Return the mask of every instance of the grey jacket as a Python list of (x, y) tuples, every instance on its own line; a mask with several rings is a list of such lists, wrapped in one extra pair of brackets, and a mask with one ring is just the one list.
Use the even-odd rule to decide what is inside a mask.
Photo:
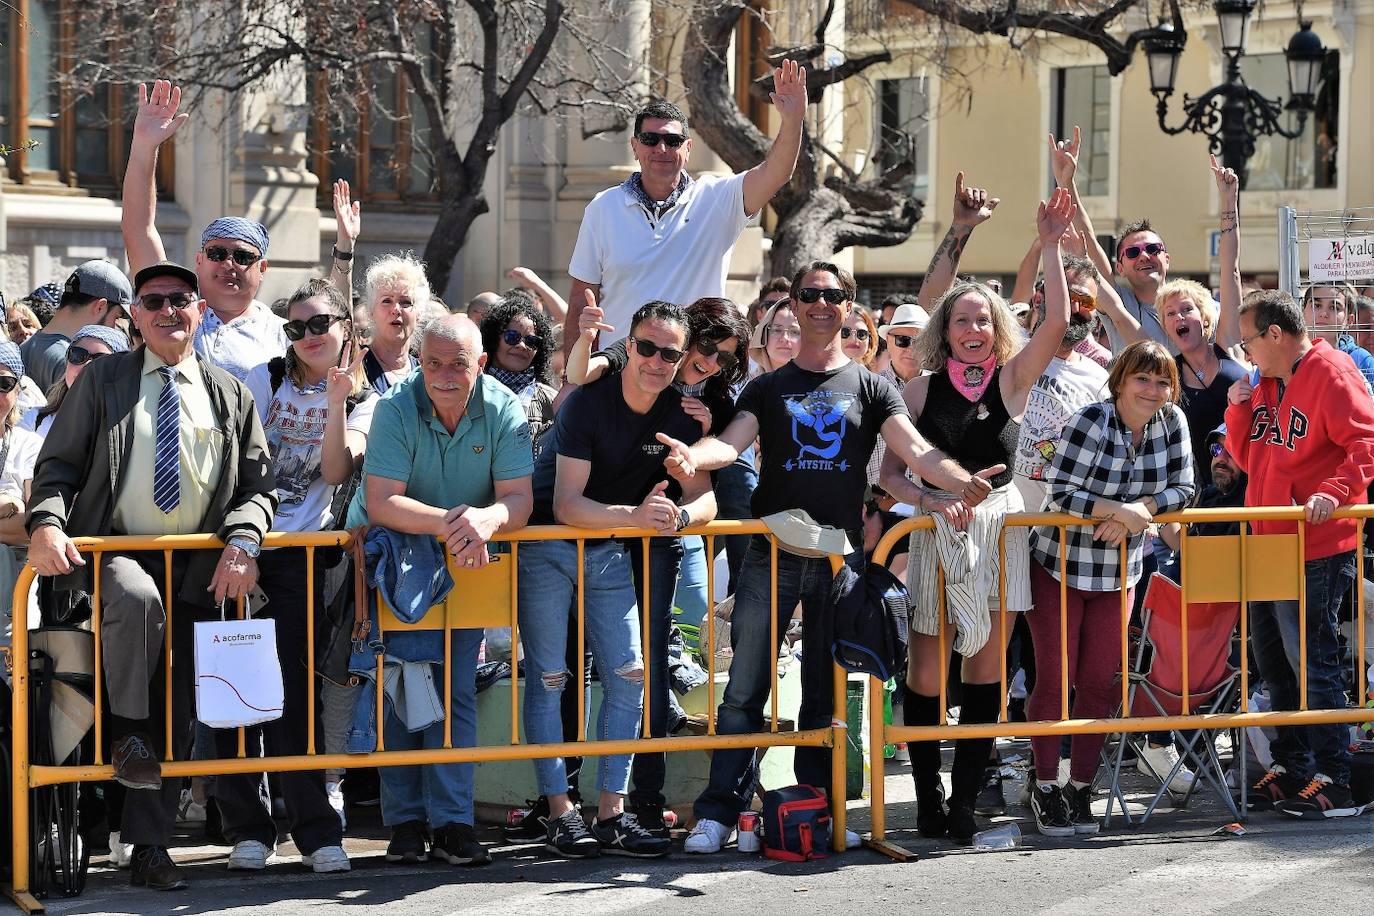
[[(41, 525), (57, 525), (70, 537), (111, 535), (111, 517), (125, 478), (121, 471), (132, 449), (132, 413), (140, 390), (144, 347), (134, 351), (106, 356), (88, 365), (64, 399), (38, 457), (33, 480), (27, 528), (30, 534)], [(238, 535), (260, 543), (269, 528), (278, 502), (265, 436), (250, 393), (240, 381), (196, 355), (226, 448), (220, 479), (199, 530), (227, 540)], [(218, 551), (194, 550), (181, 587), (180, 599), (203, 605), (209, 603), (205, 593), (219, 558)], [(89, 588), (89, 565), (55, 580), (58, 590)]]

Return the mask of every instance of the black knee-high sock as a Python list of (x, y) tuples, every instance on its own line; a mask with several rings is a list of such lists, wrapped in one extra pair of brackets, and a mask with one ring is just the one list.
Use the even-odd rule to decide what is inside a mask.
[[(993, 738), (967, 738), (956, 741), (951, 784), (953, 801), (973, 802), (981, 786), (982, 775), (988, 764), (990, 752), (995, 742)], [(976, 724), (997, 722), (1000, 710), (1001, 684), (964, 684), (960, 720), (960, 724)]]
[[(940, 780), (941, 754), (940, 741), (920, 741), (908, 743), (912, 768), (918, 799), (923, 795), (933, 795), (939, 791)], [(940, 721), (940, 700), (938, 696), (928, 696), (917, 693), (907, 685), (903, 706), (903, 724), (909, 726), (923, 726), (938, 725)]]

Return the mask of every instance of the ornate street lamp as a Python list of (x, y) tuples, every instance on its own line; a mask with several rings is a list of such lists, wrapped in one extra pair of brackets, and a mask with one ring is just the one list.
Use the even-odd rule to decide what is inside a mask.
[[(1199, 133), (1208, 137), (1210, 152), (1220, 155), (1224, 165), (1237, 171), (1243, 189), (1248, 177), (1247, 161), (1254, 154), (1257, 137), (1275, 135), (1294, 140), (1301, 135), (1309, 113), (1313, 110), (1322, 79), (1326, 50), (1311, 29), (1311, 22), (1303, 21), (1285, 51), (1289, 73), (1289, 99), (1285, 107), (1280, 99), (1270, 99), (1246, 85), (1239, 63), (1245, 53), (1255, 0), (1213, 0), (1218, 17), (1222, 50), (1226, 58), (1226, 81), (1197, 97), (1185, 95), (1183, 101), (1184, 122), (1175, 128), (1167, 125), (1168, 99), (1173, 93), (1179, 62), (1187, 35), (1166, 23), (1142, 36), (1149, 73), (1151, 93), (1156, 97), (1159, 125), (1166, 134)], [(1296, 113), (1296, 128), (1289, 132), (1280, 121), (1285, 109)]]

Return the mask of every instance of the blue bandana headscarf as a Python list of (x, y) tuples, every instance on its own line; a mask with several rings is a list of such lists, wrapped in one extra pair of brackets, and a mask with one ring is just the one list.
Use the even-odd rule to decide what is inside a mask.
[(83, 339), (92, 339), (100, 341), (108, 347), (112, 353), (118, 353), (127, 352), (129, 348), (129, 341), (127, 336), (121, 331), (116, 328), (103, 325), (85, 325), (80, 328), (70, 342), (74, 345)]
[(21, 378), (25, 375), (23, 362), (18, 345), (8, 341), (0, 341), (0, 367), (8, 369), (16, 378)]
[(213, 239), (231, 239), (240, 241), (255, 247), (263, 258), (267, 256), (269, 237), (266, 227), (255, 221), (239, 217), (226, 217), (218, 218), (208, 225), (202, 234), (200, 245), (202, 249)]

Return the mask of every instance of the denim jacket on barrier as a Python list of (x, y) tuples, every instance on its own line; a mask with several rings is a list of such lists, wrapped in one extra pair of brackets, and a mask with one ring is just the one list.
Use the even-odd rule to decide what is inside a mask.
[[(443, 548), (433, 536), (406, 534), (375, 526), (368, 531), (365, 544), (369, 592), (369, 637), (366, 643), (355, 640), (348, 670), (364, 679), (364, 688), (358, 696), (353, 722), (346, 737), (346, 753), (367, 753), (376, 750), (376, 658), (382, 654), (386, 697), (410, 731), (419, 731), (443, 716), (443, 706), (433, 685), (431, 664), (443, 663), (445, 631), (392, 632), (383, 640), (378, 627), (377, 591), (403, 622), (414, 623), (422, 619), (429, 608), (444, 601), (454, 584), (447, 567)], [(428, 691), (426, 696), (407, 696), (417, 690)]]

